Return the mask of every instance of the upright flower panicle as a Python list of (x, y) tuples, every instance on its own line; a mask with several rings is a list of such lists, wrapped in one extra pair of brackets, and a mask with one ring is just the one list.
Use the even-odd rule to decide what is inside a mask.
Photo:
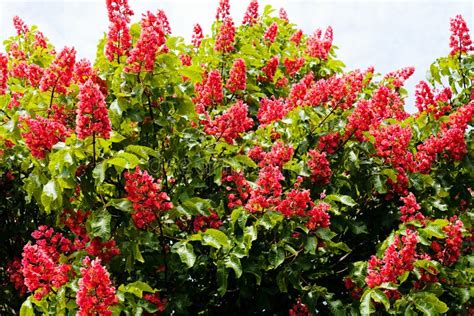
[(90, 258), (86, 257), (83, 261), (83, 267), (80, 269), (81, 277), (78, 282), (78, 289), (76, 297), (76, 303), (79, 308), (77, 315), (79, 316), (102, 315), (112, 315), (111, 307), (119, 303), (115, 288), (112, 285), (109, 274), (105, 267), (101, 265), (101, 260), (97, 258), (91, 262)]
[(13, 22), (15, 30), (17, 31), (17, 35), (22, 35), (26, 34), (30, 31), (29, 28), (20, 17), (16, 16), (13, 17)]
[(216, 20), (220, 20), (222, 21), (230, 15), (230, 7), (229, 0), (219, 0), (219, 5), (217, 9), (216, 16)]
[(103, 94), (101, 92), (99, 86), (90, 79), (80, 86), (79, 99), (76, 121), (76, 133), (79, 139), (84, 139), (89, 136), (93, 135), (107, 139), (110, 137), (111, 127), (107, 109)]
[(450, 39), (450, 43), (449, 45), (451, 49), (450, 55), (455, 55), (458, 53), (467, 53), (470, 51), (474, 50), (474, 46), (472, 46), (472, 41), (469, 34), (469, 30), (465, 21), (461, 15), (457, 15), (456, 17), (450, 19), (450, 24), (451, 34)]
[(199, 48), (203, 39), (203, 32), (201, 27), (199, 24), (195, 24), (193, 28), (192, 40), (191, 41), (194, 47)]
[(59, 122), (39, 116), (35, 118), (24, 118), (22, 121), (25, 126), (27, 131), (21, 134), (25, 141), (26, 145), (30, 150), (32, 155), (37, 158), (41, 159), (45, 157), (47, 153), (51, 151), (54, 145), (59, 142), (63, 142), (69, 134), (67, 128)]
[(240, 134), (250, 129), (253, 125), (253, 120), (248, 115), (248, 107), (242, 100), (238, 100), (233, 106), (226, 110), (223, 114), (216, 117), (212, 120), (208, 119), (203, 121), (204, 130), (207, 134), (216, 136), (219, 140), (220, 137), (230, 144), (234, 143), (234, 140), (239, 137)]
[(149, 175), (147, 171), (142, 171), (138, 165), (134, 173), (129, 172), (125, 173), (125, 189), (127, 193), (127, 199), (131, 201), (134, 211), (135, 212), (131, 214), (135, 224), (138, 228), (142, 229), (157, 219), (160, 213), (174, 208), (167, 194), (161, 190), (161, 180), (155, 181), (152, 176)]
[(258, 1), (256, 0), (251, 0), (251, 1), (244, 15), (244, 17), (242, 23), (244, 25), (251, 25), (255, 24), (259, 16), (258, 11)]
[(131, 51), (129, 56), (127, 59), (127, 66), (125, 69), (126, 72), (139, 72), (143, 70), (148, 72), (153, 71), (156, 56), (159, 50), (166, 42), (165, 35), (165, 31), (162, 18), (159, 14), (155, 15), (148, 11), (147, 13), (143, 15), (141, 22), (141, 30), (140, 37), (135, 46)]
[(224, 53), (228, 53), (234, 50), (235, 30), (234, 24), (232, 18), (229, 16), (224, 19), (220, 27), (219, 32), (216, 36), (215, 50)]
[(332, 174), (330, 167), (329, 161), (327, 160), (325, 151), (322, 153), (316, 150), (309, 150), (308, 154), (310, 158), (308, 161), (308, 165), (311, 171), (311, 180), (315, 183), (321, 185), (326, 185), (330, 183), (330, 179)]
[(278, 32), (278, 24), (275, 22), (273, 22), (268, 28), (265, 33), (264, 36), (264, 40), (267, 45), (269, 45), (276, 41), (275, 40), (277, 36)]
[(4, 95), (5, 94), (7, 90), (8, 72), (8, 58), (5, 54), (1, 53), (0, 54), (0, 95)]
[(234, 93), (238, 90), (244, 91), (246, 88), (246, 65), (244, 60), (240, 58), (237, 58), (234, 62), (234, 63), (230, 71), (229, 78), (226, 84), (227, 89), (233, 93)]
[(73, 76), (75, 61), (76, 52), (74, 48), (65, 47), (59, 54), (51, 64), (45, 71), (40, 83), (40, 91), (46, 91), (50, 89), (50, 88), (59, 93), (67, 94), (67, 88), (70, 86)]
[(318, 58), (324, 60), (328, 59), (328, 55), (332, 45), (333, 37), (333, 29), (329, 26), (326, 30), (323, 36), (322, 29), (317, 29), (313, 34), (313, 35), (308, 38), (307, 45), (307, 52), (311, 57)]
[(209, 74), (205, 74), (202, 83), (196, 83), (195, 87), (196, 95), (193, 99), (193, 101), (196, 105), (196, 113), (204, 113), (206, 108), (221, 103), (223, 99), (223, 91), (221, 73), (217, 70), (212, 70)]
[(260, 101), (260, 106), (257, 113), (257, 117), (260, 123), (260, 126), (263, 127), (273, 122), (281, 120), (290, 111), (284, 99), (280, 98), (281, 99), (275, 99), (275, 97), (270, 98), (272, 99), (266, 98), (262, 98)]
[(106, 0), (109, 23), (109, 30), (107, 34), (107, 42), (105, 52), (106, 57), (111, 61), (122, 56), (127, 55), (131, 45), (131, 37), (128, 25), (130, 22), (130, 18), (134, 13), (130, 8), (127, 0)]

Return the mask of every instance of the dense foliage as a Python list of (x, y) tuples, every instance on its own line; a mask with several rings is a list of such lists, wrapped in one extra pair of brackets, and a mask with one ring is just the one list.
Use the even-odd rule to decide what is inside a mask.
[(0, 313), (73, 315), (208, 314), (279, 314), (302, 315), (319, 314), (472, 314), (473, 271), (472, 240), (473, 178), (474, 50), (465, 21), (458, 15), (451, 20), (450, 53), (431, 64), (426, 82), (420, 82), (415, 92), (417, 113), (410, 115), (404, 109), (404, 82), (415, 70), (409, 67), (381, 76), (372, 69), (345, 71), (343, 62), (337, 60), (331, 27), (306, 35), (289, 21), (283, 8), (276, 18), (268, 5), (259, 13), (257, 0), (251, 1), (241, 26), (236, 26), (229, 13), (229, 1), (220, 0), (211, 36), (205, 37), (199, 24), (195, 26), (191, 45), (173, 35), (164, 11), (146, 12), (138, 24), (129, 25), (133, 13), (126, 0), (106, 0), (111, 27), (99, 44), (94, 66), (88, 60), (77, 60), (74, 48), (55, 49), (39, 30), (14, 17), (17, 34), (5, 41), (6, 54), (0, 54), (0, 256)]

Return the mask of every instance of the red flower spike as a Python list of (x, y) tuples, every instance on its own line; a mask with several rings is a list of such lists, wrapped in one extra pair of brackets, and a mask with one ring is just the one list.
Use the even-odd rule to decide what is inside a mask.
[(273, 22), (268, 28), (265, 33), (264, 36), (264, 40), (267, 45), (269, 45), (276, 41), (275, 40), (277, 36), (278, 32), (278, 24), (275, 22)]
[(219, 0), (219, 5), (217, 9), (216, 16), (216, 20), (220, 20), (222, 21), (230, 15), (230, 7), (229, 0)]
[(166, 42), (165, 36), (166, 32), (165, 27), (163, 24), (162, 17), (159, 12), (155, 15), (148, 11), (147, 13), (143, 15), (141, 22), (141, 31), (140, 36), (135, 46), (131, 51), (127, 60), (127, 65), (124, 71), (137, 73), (142, 71), (153, 72), (156, 55)]
[(192, 40), (191, 41), (194, 47), (198, 48), (200, 46), (204, 36), (203, 37), (203, 32), (201, 27), (199, 24), (195, 24), (193, 28)]
[(5, 54), (1, 53), (0, 54), (0, 95), (2, 95), (6, 94), (7, 89), (8, 73), (8, 58)]
[(258, 1), (256, 0), (251, 0), (251, 1), (245, 13), (242, 23), (242, 25), (252, 25), (256, 23), (259, 16), (258, 11)]
[(65, 94), (67, 93), (67, 89), (70, 85), (73, 77), (73, 73), (74, 69), (76, 52), (74, 48), (65, 47), (54, 60), (45, 71), (40, 83), (40, 91), (46, 91), (50, 89), (54, 89), (54, 91), (60, 93)]
[(64, 142), (69, 133), (65, 126), (59, 122), (39, 116), (34, 119), (30, 118), (24, 118), (20, 121), (24, 122), (27, 127), (27, 131), (21, 134), (25, 141), (26, 145), (30, 150), (32, 155), (36, 158), (43, 159), (56, 143), (60, 142)]
[(219, 32), (216, 36), (215, 45), (215, 50), (219, 52), (226, 53), (232, 52), (234, 49), (233, 45), (235, 40), (235, 29), (233, 21), (230, 16), (224, 19), (220, 27)]
[(134, 13), (130, 8), (127, 0), (106, 0), (109, 23), (109, 30), (107, 34), (107, 40), (105, 52), (106, 57), (111, 61), (119, 57), (128, 55), (129, 50), (131, 46), (131, 37), (128, 25), (130, 22), (130, 18)]
[(327, 160), (325, 152), (321, 153), (316, 150), (309, 150), (308, 154), (310, 158), (308, 161), (308, 165), (311, 171), (311, 180), (315, 183), (319, 185), (326, 185), (330, 183), (330, 179), (332, 174), (330, 167), (329, 161)]
[(76, 303), (79, 308), (77, 315), (80, 316), (105, 315), (112, 315), (110, 307), (119, 303), (115, 288), (112, 285), (109, 274), (105, 267), (101, 265), (101, 260), (97, 258), (91, 262), (90, 258), (86, 257), (83, 261), (83, 267), (80, 269), (81, 273), (81, 277), (78, 282), (79, 289), (78, 289), (76, 297)]
[(313, 35), (308, 38), (307, 45), (307, 49), (306, 51), (308, 55), (314, 58), (318, 58), (325, 61), (328, 57), (329, 52), (331, 48), (333, 39), (333, 32), (330, 26), (326, 29), (324, 37), (321, 29), (317, 29), (313, 34)]
[(451, 49), (450, 55), (455, 55), (460, 52), (461, 53), (467, 53), (474, 50), (474, 46), (472, 45), (472, 41), (469, 34), (469, 30), (465, 21), (461, 15), (457, 15), (456, 17), (450, 19), (450, 24), (451, 34), (450, 39), (450, 43), (449, 45)]
[(234, 93), (238, 90), (244, 91), (246, 88), (246, 65), (244, 60), (240, 58), (237, 58), (234, 62), (234, 63), (230, 71), (229, 78), (226, 84), (227, 89), (233, 93)]
[(264, 127), (269, 124), (273, 122), (281, 120), (289, 111), (289, 109), (283, 98), (277, 99), (273, 96), (271, 99), (267, 98), (262, 98), (260, 101), (260, 107), (257, 113), (257, 117), (260, 123), (260, 127)]
[(103, 94), (101, 92), (99, 86), (90, 79), (80, 86), (79, 99), (76, 121), (76, 133), (78, 138), (82, 140), (89, 136), (93, 135), (107, 139), (110, 137), (111, 127), (107, 109)]

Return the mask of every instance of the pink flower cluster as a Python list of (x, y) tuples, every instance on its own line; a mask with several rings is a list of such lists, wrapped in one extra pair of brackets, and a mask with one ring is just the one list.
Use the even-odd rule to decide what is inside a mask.
[(53, 287), (58, 289), (68, 281), (68, 275), (72, 268), (69, 264), (59, 263), (60, 255), (68, 253), (73, 250), (72, 243), (60, 233), (55, 233), (53, 229), (43, 225), (32, 233), (32, 237), (36, 240), (36, 244), (29, 243), (24, 246), (23, 251), (21, 264), (22, 266), (21, 271), (24, 278), (24, 283), (30, 292), (34, 292), (35, 299), (40, 300), (51, 291)]
[(331, 48), (333, 39), (333, 29), (329, 26), (323, 35), (321, 29), (317, 29), (307, 40), (307, 47), (306, 51), (308, 55), (314, 58), (318, 58), (325, 61), (328, 57), (329, 52)]
[(164, 312), (166, 308), (167, 301), (166, 299), (162, 299), (159, 292), (153, 294), (147, 293), (143, 295), (143, 298), (153, 304), (157, 310), (158, 314)]
[(20, 17), (16, 16), (13, 17), (13, 22), (15, 30), (17, 31), (17, 35), (24, 35), (26, 34), (30, 31), (29, 28)]
[(70, 85), (73, 77), (75, 61), (76, 52), (74, 48), (65, 47), (54, 60), (45, 71), (40, 83), (40, 91), (46, 91), (52, 88), (56, 92), (60, 93), (65, 94), (67, 93), (67, 89)]
[(330, 179), (332, 174), (329, 161), (327, 160), (325, 152), (320, 152), (317, 150), (310, 150), (308, 153), (309, 158), (308, 165), (311, 171), (311, 179), (315, 184), (324, 186), (330, 183)]
[(274, 78), (276, 72), (278, 68), (279, 62), (279, 57), (277, 56), (272, 56), (268, 61), (266, 65), (262, 68), (262, 72), (263, 72), (265, 76), (259, 76), (258, 79), (260, 81), (268, 81), (272, 82)]
[(296, 31), (290, 36), (289, 41), (290, 41), (296, 44), (296, 46), (298, 46), (300, 45), (303, 34), (303, 31), (300, 29), (299, 29)]
[(25, 286), (24, 279), (22, 272), (21, 258), (16, 257), (16, 258), (7, 264), (6, 271), (7, 275), (9, 276), (9, 280), (13, 285), (14, 287), (18, 292), (21, 297), (24, 296), (27, 290), (27, 287)]
[(4, 95), (5, 94), (7, 89), (8, 73), (8, 58), (5, 54), (1, 53), (0, 54), (0, 95)]
[(137, 73), (143, 70), (149, 72), (153, 71), (156, 56), (160, 48), (166, 43), (165, 34), (165, 26), (159, 11), (156, 15), (149, 11), (143, 15), (141, 22), (141, 30), (140, 37), (135, 46), (131, 51), (129, 56), (127, 59), (127, 65), (125, 69), (126, 72), (132, 72)]
[(226, 53), (232, 52), (234, 49), (235, 33), (235, 29), (234, 24), (232, 18), (229, 16), (223, 20), (218, 33), (216, 36), (215, 45), (215, 50), (219, 52)]
[(273, 96), (272, 98), (262, 98), (260, 101), (260, 106), (257, 113), (257, 117), (260, 123), (259, 127), (264, 127), (269, 124), (273, 122), (278, 121), (285, 117), (289, 110), (285, 101), (283, 98), (277, 99)]
[(208, 135), (213, 135), (219, 139), (223, 139), (230, 144), (234, 143), (234, 140), (240, 136), (240, 134), (250, 129), (254, 124), (252, 119), (248, 115), (248, 106), (241, 100), (239, 100), (221, 115), (217, 116), (212, 120), (206, 112), (207, 119), (200, 122), (204, 125), (204, 130)]
[(191, 41), (194, 47), (199, 48), (203, 39), (203, 32), (201, 27), (199, 24), (195, 24), (193, 28), (192, 40)]
[(403, 222), (409, 222), (415, 220), (422, 222), (424, 222), (425, 218), (423, 214), (419, 211), (421, 208), (419, 204), (417, 203), (416, 198), (413, 193), (410, 192), (409, 194), (404, 197), (399, 198), (404, 204), (404, 205), (400, 207), (400, 214), (401, 212), (400, 220)]
[(9, 76), (21, 79), (27, 79), (31, 86), (37, 88), (39, 85), (43, 75), (44, 69), (37, 65), (33, 63), (28, 65), (25, 61), (21, 61), (20, 63), (14, 64)]
[(143, 229), (151, 223), (158, 219), (157, 217), (162, 212), (172, 209), (174, 205), (170, 202), (169, 195), (161, 190), (161, 180), (155, 181), (152, 176), (149, 175), (147, 171), (143, 171), (137, 166), (134, 173), (126, 172), (125, 175), (125, 188), (127, 195), (127, 199), (131, 201), (133, 206), (134, 212), (132, 216), (135, 224), (138, 228)]
[(445, 114), (451, 109), (450, 100), (452, 96), (452, 92), (450, 88), (445, 88), (438, 92), (436, 91), (432, 91), (431, 89), (425, 81), (421, 81), (416, 87), (415, 96), (415, 104), (419, 112), (433, 113), (436, 119), (438, 119)]
[(77, 315), (80, 316), (105, 315), (112, 315), (111, 306), (118, 304), (118, 299), (115, 288), (112, 285), (109, 274), (105, 267), (101, 265), (101, 260), (98, 258), (92, 261), (87, 256), (82, 263), (84, 267), (80, 269), (81, 273), (81, 277), (78, 282), (79, 287), (76, 298), (76, 303), (79, 308)]
[(450, 220), (451, 223), (443, 228), (443, 232), (447, 235), (443, 247), (437, 241), (433, 241), (431, 245), (431, 249), (435, 251), (434, 257), (438, 260), (445, 265), (450, 265), (455, 263), (459, 258), (461, 254), (462, 238), (462, 233), (463, 223), (460, 219), (459, 221), (455, 215)]
[(84, 139), (89, 136), (93, 135), (107, 139), (110, 137), (111, 127), (107, 109), (103, 94), (101, 92), (99, 86), (90, 79), (80, 86), (79, 99), (76, 121), (76, 133), (79, 139)]
[(204, 74), (203, 82), (195, 84), (195, 91), (196, 95), (193, 99), (193, 101), (196, 105), (196, 112), (201, 114), (205, 112), (205, 109), (211, 106), (216, 105), (222, 102), (223, 98), (222, 78), (220, 72), (217, 70), (213, 70), (208, 74)]
[(302, 303), (301, 299), (299, 297), (298, 299), (291, 309), (289, 311), (289, 316), (308, 316), (312, 315), (312, 314), (306, 304)]
[(246, 88), (246, 65), (244, 60), (240, 58), (237, 58), (234, 62), (229, 74), (229, 78), (226, 84), (227, 90), (228, 88), (230, 92), (234, 93), (238, 90), (244, 91)]
[(242, 20), (242, 25), (251, 25), (255, 24), (259, 16), (258, 11), (259, 6), (258, 5), (258, 1), (256, 0), (251, 0), (251, 1), (244, 15), (243, 22)]
[(38, 116), (35, 118), (23, 118), (22, 120), (25, 124), (27, 128), (26, 132), (22, 133), (22, 136), (25, 140), (26, 145), (30, 150), (32, 155), (37, 158), (41, 159), (45, 157), (47, 153), (51, 151), (54, 145), (59, 142), (64, 142), (69, 133), (64, 125), (51, 119)]
[(216, 19), (219, 20), (223, 20), (230, 15), (230, 7), (229, 0), (220, 0), (219, 3), (216, 14)]
[(302, 57), (296, 57), (295, 59), (285, 58), (283, 63), (286, 69), (286, 73), (291, 77), (295, 76), (295, 75), (301, 68), (304, 64), (305, 63), (305, 59)]
[(111, 61), (117, 56), (118, 59), (121, 56), (127, 55), (131, 45), (131, 38), (130, 31), (127, 24), (130, 23), (130, 18), (134, 13), (130, 8), (127, 0), (106, 0), (109, 23), (109, 30), (107, 34), (107, 42), (105, 52), (106, 57)]
[(407, 79), (408, 79), (412, 76), (415, 71), (415, 67), (405, 67), (398, 70), (387, 73), (384, 77), (385, 80), (388, 81), (396, 88), (402, 87)]
[(413, 270), (413, 264), (416, 259), (417, 233), (410, 230), (406, 230), (406, 235), (401, 238), (397, 235), (392, 243), (387, 248), (382, 259), (377, 258), (376, 256), (372, 256), (368, 263), (367, 276), (365, 280), (368, 286), (372, 288), (386, 282), (392, 282), (396, 283), (398, 277), (402, 275), (404, 272)]
[(469, 34), (469, 30), (465, 21), (461, 15), (457, 15), (456, 17), (450, 19), (450, 24), (451, 34), (450, 39), (450, 43), (449, 45), (451, 49), (450, 55), (456, 55), (458, 52), (463, 53), (467, 53), (474, 50), (474, 46), (472, 45), (472, 41)]
[[(247, 201), (250, 195), (251, 189), (250, 185), (246, 179), (244, 173), (236, 171), (229, 172), (231, 173), (224, 172), (222, 176), (222, 182), (227, 183), (226, 190), (228, 193), (227, 197), (228, 201), (227, 206), (228, 204), (229, 209), (233, 209), (235, 207), (244, 205)], [(231, 187), (232, 183), (235, 188)]]
[(334, 154), (337, 149), (342, 139), (341, 135), (337, 132), (333, 133), (321, 136), (318, 141), (318, 150), (321, 152), (326, 152), (329, 154)]
[(273, 44), (271, 43), (275, 42), (278, 32), (278, 24), (275, 22), (273, 22), (268, 28), (265, 33), (264, 36), (264, 42), (268, 45)]
[(219, 217), (215, 212), (211, 212), (211, 215), (207, 216), (196, 216), (193, 222), (193, 226), (194, 232), (205, 231), (209, 228), (213, 228), (215, 229), (219, 228), (222, 224), (222, 222)]

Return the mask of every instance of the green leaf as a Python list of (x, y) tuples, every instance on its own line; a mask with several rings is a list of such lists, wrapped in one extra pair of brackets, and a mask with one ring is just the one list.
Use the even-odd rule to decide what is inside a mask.
[(181, 204), (193, 215), (206, 215), (204, 216), (210, 215), (209, 210), (212, 206), (208, 200), (196, 197), (195, 197), (188, 199)]
[(135, 281), (137, 282), (130, 283), (126, 285), (123, 285), (123, 284), (119, 286), (118, 290), (124, 293), (129, 293), (133, 294), (138, 297), (141, 298), (143, 297), (143, 292), (147, 292), (152, 293), (157, 292), (152, 288), (148, 285), (148, 284), (141, 281)]
[(255, 168), (259, 167), (257, 165), (252, 159), (245, 155), (238, 155), (234, 157), (235, 160), (241, 164), (252, 168)]
[(107, 167), (106, 163), (104, 162), (100, 162), (102, 163), (97, 164), (93, 171), (93, 177), (95, 180), (95, 184), (96, 186), (102, 183), (105, 179), (105, 174)]
[(327, 200), (339, 202), (345, 205), (352, 207), (358, 204), (356, 203), (351, 197), (347, 195), (332, 194), (327, 196), (326, 197)]
[(111, 229), (110, 225), (111, 217), (110, 213), (106, 210), (101, 210), (97, 211), (94, 211), (88, 220), (88, 222), (90, 229), (90, 233), (92, 237), (99, 237), (103, 240), (108, 240), (110, 237)]
[(21, 306), (19, 314), (21, 315), (19, 316), (35, 316), (35, 314), (34, 309), (30, 300), (30, 298), (26, 299)]
[(448, 306), (443, 302), (437, 298), (435, 294), (428, 292), (418, 292), (411, 296), (414, 303), (416, 307), (419, 311), (423, 312), (423, 314), (428, 316), (437, 315), (445, 313), (449, 310)]
[(441, 227), (434, 225), (429, 225), (426, 227), (419, 230), (425, 233), (430, 237), (434, 237), (439, 238), (441, 239), (446, 237), (446, 235), (443, 231)]
[(258, 220), (258, 224), (263, 227), (267, 230), (269, 230), (273, 228), (279, 223), (283, 220), (283, 216), (281, 213), (273, 212), (267, 212)]
[(375, 189), (379, 194), (383, 194), (387, 193), (387, 188), (385, 179), (379, 174), (377, 174), (371, 177), (371, 182), (372, 182)]
[(172, 251), (178, 254), (182, 262), (184, 263), (190, 268), (193, 266), (196, 260), (196, 256), (192, 245), (186, 242), (178, 242), (172, 247)]
[(242, 268), (240, 260), (238, 257), (232, 254), (230, 256), (224, 259), (224, 261), (225, 267), (233, 269), (235, 273), (236, 277), (236, 278), (240, 278), (242, 274)]
[(388, 311), (390, 308), (390, 302), (388, 298), (385, 294), (384, 292), (379, 289), (373, 289), (371, 292), (371, 296), (374, 301), (380, 303), (382, 303), (384, 306), (386, 311)]
[(313, 236), (309, 236), (306, 241), (305, 248), (305, 252), (309, 253), (313, 255), (315, 254), (317, 247), (318, 243), (317, 238)]
[(56, 203), (53, 204), (53, 202), (58, 201), (58, 205), (62, 203), (62, 197), (59, 192), (61, 192), (60, 191), (57, 184), (54, 180), (50, 180), (43, 188), (43, 190), (41, 196), (41, 203), (42, 203), (46, 213), (49, 213)]
[(210, 228), (205, 231), (202, 235), (203, 239), (202, 242), (204, 245), (208, 245), (213, 247), (219, 249), (222, 247), (226, 248), (230, 248), (230, 242), (226, 234), (221, 231), (216, 229)]
[(227, 290), (228, 271), (223, 264), (218, 264), (217, 272), (218, 290), (217, 290), (220, 296), (224, 296)]
[(320, 238), (327, 241), (331, 240), (332, 238), (336, 236), (336, 233), (332, 232), (329, 228), (318, 228), (315, 233)]
[(371, 294), (372, 290), (368, 289), (363, 293), (363, 294), (360, 301), (360, 311), (361, 315), (369, 315), (375, 312), (375, 308), (371, 300)]
[(146, 262), (145, 261), (141, 253), (139, 246), (139, 244), (135, 242), (132, 247), (133, 256), (135, 259), (136, 260), (142, 263)]
[(269, 253), (268, 258), (272, 268), (274, 269), (281, 265), (284, 262), (285, 258), (285, 253), (283, 249), (279, 247), (275, 246), (272, 246), (272, 248)]

